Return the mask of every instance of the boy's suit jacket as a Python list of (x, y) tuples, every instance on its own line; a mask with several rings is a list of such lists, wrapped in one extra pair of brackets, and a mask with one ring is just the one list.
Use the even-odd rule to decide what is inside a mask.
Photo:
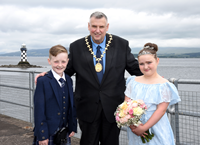
[[(41, 141), (49, 138), (49, 136), (53, 135), (58, 128), (62, 119), (62, 98), (59, 94), (58, 90), (57, 81), (54, 77), (51, 71), (50, 71), (43, 77), (39, 77), (37, 81), (37, 84), (34, 96), (34, 109), (35, 125), (34, 134), (37, 138), (37, 140)], [(67, 85), (64, 86), (68, 86), (70, 102), (69, 103), (70, 108), (68, 108), (67, 120), (70, 134), (72, 131), (76, 132), (77, 128), (76, 114), (73, 95), (72, 81), (70, 77), (67, 75), (65, 75)]]
[[(93, 121), (96, 115), (97, 110), (99, 101), (101, 98), (101, 103), (107, 120), (111, 123), (115, 122), (114, 112), (115, 112), (118, 105), (124, 101), (125, 81), (124, 74), (126, 69), (131, 75), (137, 75), (135, 76), (142, 75), (139, 69), (138, 62), (134, 57), (129, 46), (128, 41), (112, 34), (112, 40), (106, 52), (106, 57), (105, 72), (102, 80), (100, 85), (95, 69), (93, 60), (93, 56), (86, 45), (85, 38), (82, 38), (72, 43), (71, 43), (70, 47), (69, 62), (65, 71), (70, 77), (76, 72), (76, 82), (75, 95), (76, 103), (77, 115), (79, 119), (84, 121), (91, 122)], [(92, 47), (91, 36), (88, 36), (88, 41), (91, 49)], [(110, 36), (106, 33), (106, 43), (107, 45)]]

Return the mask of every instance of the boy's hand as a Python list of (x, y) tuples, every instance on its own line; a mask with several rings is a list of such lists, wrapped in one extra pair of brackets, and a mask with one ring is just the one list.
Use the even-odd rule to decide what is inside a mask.
[(35, 84), (37, 84), (37, 78), (41, 76), (43, 76), (47, 73), (46, 72), (42, 72), (42, 73), (36, 75), (35, 80)]
[(75, 132), (71, 132), (69, 136), (70, 137), (74, 136)]
[(45, 139), (47, 140), (39, 141), (39, 145), (48, 145), (49, 139)]

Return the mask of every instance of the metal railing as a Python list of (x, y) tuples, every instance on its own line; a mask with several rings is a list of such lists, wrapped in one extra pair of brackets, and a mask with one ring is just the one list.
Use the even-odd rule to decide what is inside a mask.
[(25, 71), (7, 70), (0, 70), (0, 114), (2, 114), (10, 116), (19, 119), (29, 122), (33, 124), (33, 98), (35, 87), (34, 81), (35, 75), (35, 73), (39, 73), (40, 72), (29, 71)]
[[(9, 116), (29, 122), (34, 124), (33, 113), (34, 115), (33, 108), (33, 97), (35, 88), (34, 79), (36, 74), (41, 72), (30, 71), (0, 70), (0, 114), (3, 114)], [(181, 98), (181, 102), (170, 107), (167, 111), (168, 115), (172, 128), (175, 137), (176, 145), (200, 145), (200, 140), (198, 135), (200, 128), (200, 91), (189, 91), (185, 90), (178, 90)], [(172, 78), (168, 80), (176, 85), (177, 89), (181, 84), (188, 85), (195, 85), (200, 87), (200, 80), (182, 79), (174, 79)], [(127, 145), (128, 141), (126, 132), (126, 128), (122, 128), (120, 135), (120, 145)], [(81, 132), (78, 127), (78, 133), (74, 136), (80, 138)]]
[[(172, 78), (168, 80), (173, 83), (177, 88), (179, 92), (179, 96), (181, 97), (181, 102), (178, 103), (173, 106), (169, 109), (167, 111), (170, 116), (169, 118), (175, 137), (176, 145), (198, 145), (200, 144), (200, 140), (198, 136), (200, 127), (200, 80), (182, 79), (176, 79)], [(193, 91), (187, 90), (188, 85), (194, 85), (191, 87), (196, 87), (196, 91)], [(180, 84), (185, 85), (184, 90), (182, 90), (178, 89)]]

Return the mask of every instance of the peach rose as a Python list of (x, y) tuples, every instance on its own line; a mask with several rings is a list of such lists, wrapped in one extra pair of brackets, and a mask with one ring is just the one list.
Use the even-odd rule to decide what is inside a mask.
[(128, 118), (124, 117), (120, 119), (121, 124), (122, 123), (126, 123), (128, 120)]
[(136, 101), (140, 104), (144, 104), (144, 101), (140, 99), (139, 99)]

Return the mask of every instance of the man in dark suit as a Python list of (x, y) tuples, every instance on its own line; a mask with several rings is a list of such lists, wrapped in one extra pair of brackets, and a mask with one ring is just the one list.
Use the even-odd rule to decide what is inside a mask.
[(88, 24), (88, 30), (90, 31), (90, 35), (80, 39), (70, 44), (69, 62), (65, 71), (69, 76), (76, 74), (75, 98), (76, 104), (77, 115), (82, 133), (80, 145), (99, 145), (99, 141), (103, 145), (119, 145), (119, 136), (120, 130), (117, 126), (115, 120), (114, 113), (118, 105), (124, 101), (125, 81), (124, 74), (126, 69), (131, 75), (142, 75), (139, 69), (138, 62), (134, 57), (129, 46), (128, 41), (124, 39), (117, 36), (113, 35), (107, 33), (109, 26), (106, 15), (101, 12), (94, 12), (90, 17), (90, 21)]
[[(134, 57), (129, 46), (128, 41), (117, 36), (106, 33), (108, 30), (109, 26), (106, 15), (100, 12), (94, 12), (90, 17), (90, 21), (88, 24), (88, 30), (90, 31), (90, 35), (80, 39), (70, 44), (70, 49), (69, 62), (65, 73), (71, 76), (76, 73), (76, 82), (75, 95), (77, 114), (79, 121), (80, 128), (82, 133), (80, 144), (83, 145), (98, 145), (101, 141), (101, 145), (119, 145), (119, 139), (118, 139), (120, 130), (117, 126), (115, 120), (114, 113), (118, 105), (124, 101), (125, 81), (124, 74), (126, 69), (131, 75), (143, 75), (140, 71), (138, 65), (138, 61)], [(100, 56), (98, 48), (96, 48), (100, 46)]]

